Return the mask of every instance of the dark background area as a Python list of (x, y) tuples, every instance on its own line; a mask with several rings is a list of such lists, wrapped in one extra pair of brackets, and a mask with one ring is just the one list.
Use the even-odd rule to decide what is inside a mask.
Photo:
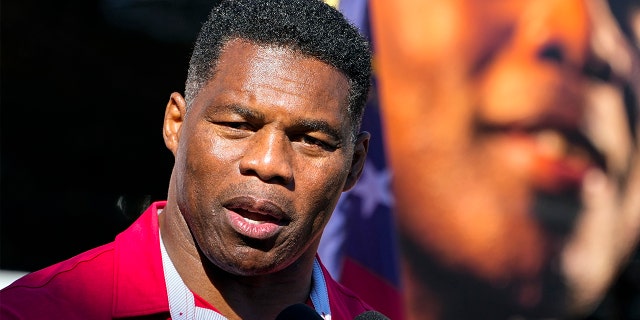
[[(154, 1), (53, 1), (15, 0), (1, 2), (0, 35), (0, 139), (0, 269), (26, 271), (36, 270), (112, 240), (115, 235), (129, 225), (151, 201), (164, 200), (174, 156), (164, 146), (161, 132), (165, 106), (172, 91), (183, 92), (191, 46), (201, 22), (215, 1), (194, 0)], [(628, 310), (640, 302), (640, 258), (638, 254), (611, 291), (601, 308), (590, 319), (638, 319), (640, 310)]]
[[(112, 240), (115, 234), (127, 227), (142, 211), (150, 201), (165, 199), (173, 157), (163, 144), (162, 131), (164, 109), (172, 91), (183, 92), (191, 44), (213, 1), (137, 1), (147, 6), (108, 5), (98, 1), (49, 1), (16, 0), (2, 2), (0, 84), (1, 128), (0, 269), (32, 271)], [(208, 7), (195, 10), (199, 5)]]

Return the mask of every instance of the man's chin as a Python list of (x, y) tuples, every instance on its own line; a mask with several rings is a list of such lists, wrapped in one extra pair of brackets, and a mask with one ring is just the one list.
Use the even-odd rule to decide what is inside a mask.
[(567, 288), (557, 265), (550, 263), (545, 264), (543, 270), (535, 276), (525, 279), (514, 277), (498, 281), (481, 277), (467, 268), (461, 266), (455, 267), (447, 265), (432, 253), (425, 251), (423, 247), (405, 235), (401, 235), (402, 256), (407, 270), (405, 281), (412, 281), (412, 287), (418, 290), (425, 290), (421, 296), (432, 297), (441, 310), (440, 319), (470, 319), (480, 317), (484, 319), (545, 319), (568, 315), (567, 310)]
[(535, 196), (533, 211), (534, 217), (548, 236), (553, 239), (565, 239), (573, 232), (576, 221), (583, 207), (579, 194), (579, 190), (571, 190), (560, 193), (555, 193), (537, 192)]

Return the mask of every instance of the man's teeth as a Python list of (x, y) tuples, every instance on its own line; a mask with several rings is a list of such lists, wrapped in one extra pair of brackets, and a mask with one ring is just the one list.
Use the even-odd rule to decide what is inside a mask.
[(590, 161), (591, 156), (585, 147), (577, 143), (572, 143), (568, 137), (555, 130), (549, 129), (542, 130), (533, 134), (536, 144), (542, 155), (546, 156), (550, 159), (560, 159), (570, 157), (577, 160), (584, 161)]
[(246, 217), (243, 217), (245, 221), (251, 224), (258, 224), (262, 221), (258, 221), (250, 219)]
[(560, 158), (566, 155), (570, 146), (568, 142), (565, 137), (555, 130), (548, 130), (542, 130), (538, 132), (533, 134), (537, 145), (540, 151), (547, 156), (551, 158)]

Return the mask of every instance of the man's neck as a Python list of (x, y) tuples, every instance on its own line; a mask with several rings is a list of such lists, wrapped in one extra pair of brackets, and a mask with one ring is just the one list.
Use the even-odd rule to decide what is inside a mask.
[(221, 269), (199, 252), (186, 224), (178, 212), (174, 212), (169, 208), (165, 208), (164, 212), (159, 216), (161, 237), (170, 259), (185, 285), (193, 292), (208, 302), (229, 319), (274, 319), (280, 311), (290, 305), (307, 302), (311, 288), (313, 264), (315, 256), (312, 252), (308, 252), (283, 270), (263, 275), (251, 276), (238, 275)]

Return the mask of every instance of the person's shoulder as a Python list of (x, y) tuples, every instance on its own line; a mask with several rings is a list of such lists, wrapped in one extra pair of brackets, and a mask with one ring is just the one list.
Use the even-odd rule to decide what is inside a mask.
[[(113, 283), (114, 256), (113, 243), (109, 243), (89, 250), (73, 257), (28, 274), (18, 279), (8, 286), (0, 290), (0, 319), (34, 318), (42, 316), (46, 318), (66, 315), (70, 311), (82, 305), (94, 305), (98, 308), (111, 298)], [(89, 304), (84, 302), (93, 301)]]
[(366, 311), (375, 310), (350, 289), (332, 279), (329, 281), (327, 281), (327, 288), (329, 292), (330, 298), (343, 305), (349, 309), (359, 313)]
[(47, 317), (52, 315), (47, 312), (60, 312), (66, 308), (72, 308), (72, 305), (81, 305), (86, 301), (92, 301), (99, 305), (103, 301), (110, 301), (112, 292), (114, 276), (114, 247), (112, 242), (89, 250), (66, 260), (54, 264), (39, 270), (29, 273), (15, 281), (0, 291), (0, 318), (21, 318), (25, 315), (37, 316), (41, 315)]
[(375, 310), (363, 300), (355, 293), (332, 278), (326, 269), (322, 266), (330, 302), (332, 313), (332, 319), (352, 319), (358, 315), (366, 311)]

